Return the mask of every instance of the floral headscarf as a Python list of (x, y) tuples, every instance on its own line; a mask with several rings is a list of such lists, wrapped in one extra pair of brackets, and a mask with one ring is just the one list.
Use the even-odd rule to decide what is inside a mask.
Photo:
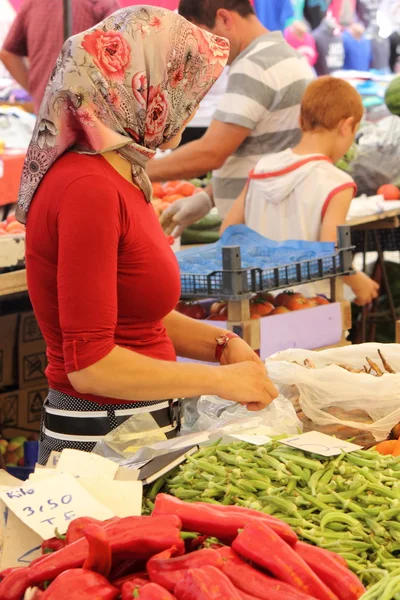
[(119, 153), (131, 162), (134, 181), (143, 191), (147, 200), (151, 201), (151, 185), (145, 170), (146, 164), (159, 146), (175, 137), (224, 69), (228, 59), (229, 45), (225, 39), (216, 37), (197, 27), (176, 13), (163, 9), (145, 6), (136, 6), (118, 11), (95, 27), (71, 38), (65, 43), (49, 81), (25, 161), (19, 194), (17, 216), (21, 222), (26, 222), (28, 209), (39, 184), (56, 159), (69, 149), (83, 154), (96, 154), (118, 149)]

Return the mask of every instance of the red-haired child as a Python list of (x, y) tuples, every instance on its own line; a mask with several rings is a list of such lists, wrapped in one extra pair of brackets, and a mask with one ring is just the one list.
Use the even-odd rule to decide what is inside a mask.
[[(334, 165), (351, 148), (364, 111), (360, 95), (350, 84), (340, 79), (327, 76), (314, 81), (307, 87), (302, 101), (300, 121), (302, 132), (301, 142), (294, 148), (263, 157), (249, 176), (249, 182), (242, 194), (236, 201), (223, 223), (222, 230), (230, 225), (244, 223), (267, 238), (278, 241), (288, 240), (327, 241), (337, 241), (337, 226), (345, 224), (350, 204), (356, 192), (356, 185), (350, 176)], [(345, 283), (353, 289), (356, 304), (366, 305), (378, 296), (379, 285), (363, 273), (359, 272), (345, 278)], [(328, 293), (329, 287), (324, 281), (307, 287), (307, 293)]]

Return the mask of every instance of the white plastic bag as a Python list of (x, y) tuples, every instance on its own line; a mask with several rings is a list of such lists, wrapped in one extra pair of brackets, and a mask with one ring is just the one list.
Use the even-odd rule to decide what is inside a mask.
[[(300, 406), (306, 416), (314, 423), (320, 426), (336, 424), (356, 430), (370, 432), (376, 441), (385, 439), (393, 427), (400, 422), (400, 344), (377, 344), (373, 343), (350, 346), (318, 352), (293, 349), (281, 352), (266, 360), (267, 369), (272, 380), (286, 396), (299, 395)], [(383, 371), (383, 366), (378, 354), (379, 348), (397, 374), (385, 373), (381, 378), (366, 374), (350, 373), (336, 364), (344, 364), (361, 369), (366, 363), (366, 357), (372, 359)], [(316, 369), (308, 369), (301, 365), (308, 357), (315, 365)]]
[(192, 399), (186, 407), (184, 400), (184, 423), (183, 434), (220, 429), (229, 425), (230, 430), (238, 432), (242, 429), (247, 431), (254, 430), (266, 436), (272, 436), (284, 434), (295, 434), (302, 431), (302, 425), (291, 402), (282, 396), (280, 396), (262, 411), (252, 412), (247, 410), (246, 407), (214, 396), (203, 396), (197, 402), (196, 408)]

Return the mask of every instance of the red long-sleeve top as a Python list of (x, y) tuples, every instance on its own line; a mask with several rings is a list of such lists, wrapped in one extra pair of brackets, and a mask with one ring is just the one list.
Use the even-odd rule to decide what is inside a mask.
[(48, 367), (46, 373), (51, 388), (81, 398), (101, 403), (121, 403), (116, 400), (77, 393), (70, 384), (67, 373), (81, 370), (101, 360), (117, 345), (151, 357), (166, 360), (176, 360), (175, 351), (161, 320), (176, 307), (180, 293), (179, 267), (151, 205), (147, 203), (142, 192), (129, 183), (101, 156), (90, 156), (67, 153), (56, 162), (45, 176), (36, 193), (28, 215), (26, 241), (26, 262), (29, 292), (35, 313), (47, 345)]

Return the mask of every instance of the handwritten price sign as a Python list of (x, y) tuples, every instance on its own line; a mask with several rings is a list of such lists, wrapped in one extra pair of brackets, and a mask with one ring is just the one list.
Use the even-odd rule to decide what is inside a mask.
[(61, 474), (36, 483), (28, 483), (16, 488), (0, 492), (0, 497), (11, 511), (33, 530), (44, 539), (53, 537), (56, 528), (62, 533), (66, 531), (71, 520), (83, 516), (90, 516), (104, 521), (115, 516), (109, 509), (100, 503), (87, 492), (71, 474)]

